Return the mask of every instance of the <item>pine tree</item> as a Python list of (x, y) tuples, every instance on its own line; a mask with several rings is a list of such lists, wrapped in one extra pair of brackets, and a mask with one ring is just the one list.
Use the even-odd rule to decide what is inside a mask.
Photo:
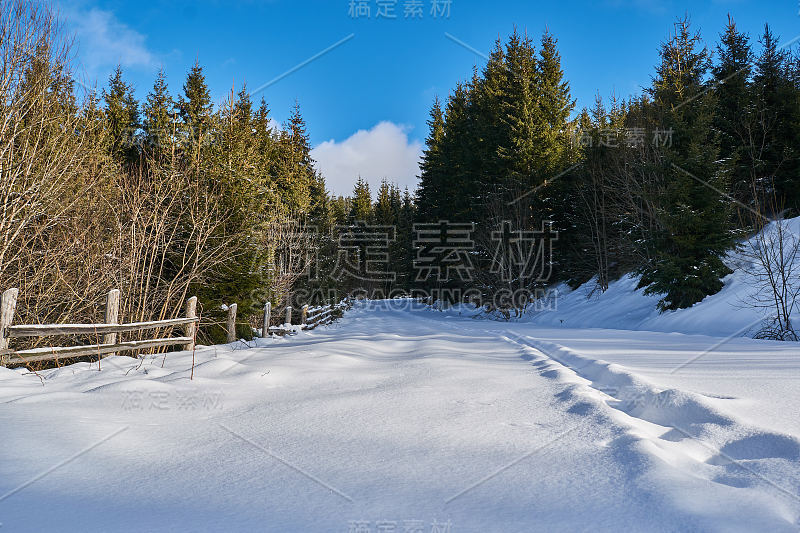
[(174, 146), (173, 138), (176, 133), (174, 121), (175, 117), (173, 113), (175, 105), (167, 86), (165, 73), (162, 67), (158, 73), (152, 90), (147, 96), (143, 111), (144, 118), (142, 126), (144, 131), (144, 143), (149, 152), (159, 159), (168, 153), (173, 154), (172, 150)]
[(117, 161), (127, 166), (135, 162), (138, 156), (137, 139), (137, 133), (140, 126), (139, 119), (138, 103), (135, 98), (132, 85), (124, 82), (122, 68), (118, 65), (109, 78), (108, 89), (103, 89), (103, 96), (105, 103), (105, 112), (110, 135), (112, 154)]
[(369, 185), (363, 178), (359, 176), (355, 185), (350, 206), (349, 219), (352, 223), (361, 221), (370, 224), (374, 221), (374, 215), (372, 207), (372, 198)]
[(509, 174), (509, 160), (503, 150), (510, 146), (510, 132), (502, 109), (509, 90), (509, 67), (506, 61), (506, 53), (500, 39), (496, 39), (495, 45), (483, 70), (481, 79), (474, 83), (474, 92), (472, 109), (475, 117), (473, 121), (475, 142), (472, 148), (479, 164), (478, 175), (472, 185), (473, 220), (478, 220), (485, 216), (489, 205), (499, 196), (501, 184), (505, 182)]
[(202, 150), (209, 145), (211, 134), (211, 126), (213, 107), (209, 90), (205, 80), (202, 68), (197, 61), (188, 74), (183, 87), (183, 95), (180, 95), (177, 104), (178, 112), (182, 122), (183, 137), (182, 142), (184, 151), (189, 160), (197, 166), (200, 162)]
[(401, 206), (397, 218), (397, 245), (399, 252), (396, 261), (398, 272), (398, 278), (397, 283), (398, 287), (407, 291), (411, 291), (416, 277), (416, 272), (414, 266), (414, 260), (416, 256), (414, 245), (413, 227), (416, 220), (416, 211), (413, 199), (407, 187), (403, 193)]
[(747, 205), (753, 205), (753, 194), (750, 169), (752, 164), (751, 157), (752, 149), (745, 146), (751, 141), (746, 130), (751, 117), (749, 80), (752, 68), (752, 54), (748, 37), (738, 31), (734, 21), (729, 14), (725, 30), (721, 35), (717, 49), (718, 63), (713, 69), (717, 100), (714, 118), (714, 126), (720, 136), (720, 156), (726, 163), (729, 173), (729, 180), (731, 193), (735, 199)]
[(270, 110), (263, 96), (257, 109), (252, 115), (250, 125), (252, 130), (254, 155), (252, 162), (256, 169), (257, 179), (262, 190), (261, 203), (271, 209), (277, 209), (280, 201), (276, 188), (275, 167), (274, 162), (278, 155), (276, 138), (277, 134), (273, 129), (269, 114)]
[(429, 131), (420, 164), (420, 179), (417, 194), (417, 203), (420, 219), (426, 221), (436, 221), (439, 217), (439, 210), (442, 197), (443, 180), (445, 172), (442, 154), (442, 146), (444, 141), (445, 121), (440, 101), (437, 95), (430, 111), (427, 123)]
[(268, 263), (270, 250), (264, 245), (265, 239), (260, 237), (266, 226), (267, 205), (262, 199), (262, 192), (254, 163), (256, 157), (255, 144), (250, 125), (252, 119), (248, 92), (244, 85), (238, 93), (232, 88), (219, 110), (204, 123), (205, 132), (202, 136), (214, 136), (204, 141), (202, 164), (198, 169), (209, 185), (215, 190), (222, 219), (215, 238), (225, 241), (235, 253), (219, 268), (214, 280), (210, 280), (199, 293), (203, 302), (213, 308), (230, 301), (236, 301), (239, 308), (239, 315), (244, 321), (259, 312), (267, 296), (263, 290), (270, 283)]
[(723, 285), (721, 278), (732, 272), (721, 260), (733, 243), (733, 235), (730, 225), (730, 206), (726, 196), (727, 186), (724, 174), (716, 163), (718, 150), (712, 127), (715, 98), (704, 82), (704, 77), (710, 66), (709, 53), (701, 44), (699, 34), (691, 32), (688, 19), (678, 20), (675, 34), (661, 46), (661, 59), (650, 92), (661, 115), (662, 127), (674, 133), (672, 146), (664, 149), (662, 163), (665, 190), (661, 198), (659, 228), (650, 235), (645, 242), (650, 259), (641, 269), (641, 284), (647, 286), (646, 293), (664, 294), (659, 304), (660, 309), (685, 308), (720, 290)]
[(538, 64), (538, 101), (539, 113), (545, 124), (542, 134), (543, 140), (541, 159), (541, 170), (548, 175), (554, 175), (566, 167), (566, 153), (569, 146), (569, 117), (575, 106), (575, 100), (571, 97), (569, 83), (565, 79), (561, 64), (560, 54), (557, 49), (557, 40), (548, 30), (542, 35)]
[(535, 58), (535, 52), (531, 39), (526, 36), (520, 36), (515, 30), (509, 39), (506, 50), (506, 85), (502, 95), (499, 112), (505, 132), (499, 139), (506, 141), (497, 147), (498, 152), (502, 158), (499, 177), (502, 190), (507, 194), (506, 201), (510, 200), (524, 191), (539, 184), (545, 166), (544, 161), (548, 149), (544, 142), (545, 122), (541, 107), (540, 99), (542, 86)]
[(313, 161), (310, 154), (311, 150), (309, 137), (306, 131), (306, 126), (300, 110), (299, 104), (295, 103), (290, 117), (278, 135), (272, 167), (270, 174), (274, 177), (275, 189), (282, 203), (290, 212), (300, 216), (308, 215), (312, 207), (312, 189), (318, 188), (318, 178), (313, 167)]
[(459, 83), (449, 98), (446, 109), (445, 131), (441, 148), (441, 166), (443, 173), (438, 190), (438, 208), (433, 212), (438, 220), (448, 220), (454, 222), (468, 221), (474, 218), (472, 211), (475, 207), (472, 201), (476, 187), (473, 163), (476, 157), (471, 141), (475, 133), (470, 112), (471, 85)]
[(396, 223), (396, 202), (393, 202), (393, 190), (387, 180), (383, 179), (379, 188), (373, 212), (375, 223), (379, 225), (391, 226)]
[(766, 208), (779, 209), (785, 206), (797, 210), (800, 206), (800, 193), (797, 186), (797, 176), (800, 171), (800, 157), (793, 141), (796, 137), (796, 128), (798, 117), (798, 92), (791, 79), (791, 68), (789, 62), (789, 55), (779, 47), (778, 40), (767, 24), (760, 40), (762, 51), (755, 61), (755, 71), (753, 79), (753, 88), (756, 112), (756, 119), (753, 125), (753, 133), (760, 142), (754, 147), (755, 157), (755, 179), (758, 189), (764, 191), (761, 203), (779, 205), (767, 205)]

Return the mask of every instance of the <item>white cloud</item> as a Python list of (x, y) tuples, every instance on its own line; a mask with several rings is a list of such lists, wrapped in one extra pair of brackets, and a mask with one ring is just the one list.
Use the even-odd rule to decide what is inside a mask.
[[(75, 33), (78, 50), (78, 57), (88, 77), (105, 76), (118, 64), (125, 68), (154, 66), (155, 60), (153, 55), (146, 46), (146, 37), (119, 20), (113, 12), (100, 9), (95, 7), (73, 6), (62, 6), (62, 14), (66, 20), (68, 29)], [(104, 83), (106, 79), (100, 79), (100, 84)]]
[(422, 142), (409, 139), (407, 133), (410, 128), (387, 121), (383, 121), (368, 130), (359, 130), (344, 141), (338, 142), (332, 140), (321, 143), (312, 150), (312, 155), (325, 178), (328, 189), (335, 195), (350, 195), (358, 175), (367, 180), (372, 191), (376, 191), (383, 178), (396, 183), (402, 188), (407, 186), (412, 192), (416, 186), (422, 147)]

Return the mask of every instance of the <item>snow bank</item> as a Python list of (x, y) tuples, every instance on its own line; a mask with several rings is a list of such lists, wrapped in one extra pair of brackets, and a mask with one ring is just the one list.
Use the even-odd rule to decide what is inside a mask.
[[(538, 325), (571, 328), (596, 328), (674, 332), (720, 336), (751, 336), (759, 330), (766, 315), (765, 310), (749, 307), (745, 302), (752, 301), (755, 279), (743, 270), (745, 263), (751, 264), (744, 254), (735, 251), (728, 255), (726, 262), (734, 272), (726, 277), (721, 291), (704, 299), (690, 308), (660, 313), (656, 306), (661, 297), (657, 295), (645, 295), (642, 289), (637, 290), (638, 277), (627, 275), (611, 283), (604, 293), (596, 290), (595, 282), (591, 281), (574, 290), (563, 284), (554, 288), (557, 293), (555, 309), (534, 312), (521, 319)], [(800, 216), (786, 221), (789, 230), (800, 236)], [(774, 234), (774, 222), (764, 230)], [(742, 244), (742, 248), (747, 249), (753, 239)]]

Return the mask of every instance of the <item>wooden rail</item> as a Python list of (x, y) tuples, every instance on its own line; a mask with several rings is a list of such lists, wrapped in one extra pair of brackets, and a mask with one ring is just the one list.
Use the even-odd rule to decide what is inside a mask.
[[(0, 366), (65, 358), (97, 355), (99, 357), (120, 352), (182, 344), (185, 350), (194, 350), (198, 320), (196, 313), (197, 298), (193, 297), (188, 300), (186, 306), (186, 316), (182, 318), (122, 324), (118, 323), (120, 291), (115, 288), (109, 292), (106, 301), (105, 324), (56, 324), (12, 325), (19, 289), (12, 288), (3, 292), (0, 302)], [(54, 336), (57, 335), (86, 335), (103, 336), (102, 343), (66, 347), (60, 346), (41, 347), (30, 349), (14, 350), (9, 347), (9, 341), (13, 339)], [(182, 326), (184, 330), (184, 336), (130, 341), (118, 341), (118, 334), (165, 328), (177, 327)]]
[(197, 322), (198, 318), (179, 318), (156, 321), (127, 323), (129, 324), (58, 324), (36, 325), (15, 325), (7, 328), (5, 335), (9, 338), (40, 337), (59, 335), (86, 334), (84, 335), (123, 333), (186, 325)]
[[(300, 330), (308, 330), (313, 329), (319, 326), (331, 323), (337, 317), (336, 314), (341, 312), (350, 306), (349, 300), (345, 299), (338, 303), (315, 307), (304, 305), (301, 309), (299, 323), (293, 323), (295, 315), (293, 308), (290, 306), (285, 307), (283, 313), (285, 318), (283, 323), (279, 325), (269, 325), (271, 320), (272, 312), (271, 304), (267, 302), (264, 307), (264, 315), (262, 324), (266, 324), (266, 331), (263, 325), (261, 331), (261, 336), (265, 337), (273, 333), (282, 335), (294, 333)], [(232, 334), (229, 314), (228, 339), (230, 339)], [(232, 307), (229, 304), (228, 309)]]
[[(122, 324), (118, 323), (120, 292), (115, 288), (108, 293), (106, 301), (105, 323), (87, 324), (13, 324), (19, 290), (12, 288), (3, 292), (0, 301), (0, 366), (95, 355), (99, 357), (120, 352), (176, 345), (183, 345), (184, 350), (193, 350), (199, 321), (196, 313), (197, 297), (187, 299), (185, 317), (170, 319)], [(292, 324), (295, 314), (289, 305), (283, 310), (284, 324), (271, 326), (271, 305), (268, 301), (264, 306), (262, 336), (267, 336), (272, 333), (283, 334), (295, 333), (299, 330), (310, 330), (322, 325), (329, 324), (351, 305), (348, 298), (338, 303), (315, 307), (304, 305), (301, 310), (298, 324)], [(90, 335), (103, 340), (95, 344), (72, 346), (49, 346), (18, 350), (10, 349), (9, 342), (14, 339), (57, 336), (60, 335)], [(117, 336), (127, 333), (167, 328), (182, 327), (185, 335), (178, 337), (157, 338), (143, 340), (119, 341)], [(226, 335), (228, 343), (236, 341), (236, 325), (237, 303), (227, 305)]]

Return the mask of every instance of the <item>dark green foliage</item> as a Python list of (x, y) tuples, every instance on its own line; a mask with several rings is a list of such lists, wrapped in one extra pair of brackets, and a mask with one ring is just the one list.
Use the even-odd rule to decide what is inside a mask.
[(420, 164), (421, 175), (417, 195), (417, 206), (421, 220), (430, 221), (437, 219), (440, 208), (440, 203), (443, 199), (442, 190), (445, 171), (441, 154), (444, 137), (444, 116), (440, 100), (436, 97), (430, 112), (430, 117), (427, 122), (429, 129), (426, 145)]
[(358, 177), (350, 204), (350, 208), (348, 218), (351, 223), (358, 222), (373, 223), (374, 217), (371, 194), (369, 184), (360, 177)]
[(153, 88), (149, 94), (143, 107), (143, 115), (144, 147), (158, 159), (164, 159), (168, 154), (172, 156), (172, 149), (176, 132), (176, 126), (174, 110), (175, 105), (167, 86), (164, 72), (162, 68), (158, 73)]
[(513, 32), (504, 47), (498, 40), (483, 70), (456, 86), (443, 109), (437, 98), (432, 108), (417, 197), (417, 220), (432, 222), (440, 220), (476, 222), (479, 245), (476, 255), (483, 292), (501, 283), (487, 275), (489, 235), (503, 219), (529, 231), (550, 220), (560, 236), (553, 257), (555, 278), (576, 285), (594, 278), (600, 291), (622, 273), (637, 271), (647, 292), (663, 295), (661, 310), (690, 306), (722, 288), (722, 279), (731, 271), (722, 261), (754, 210), (769, 216), (784, 208), (796, 214), (800, 205), (800, 59), (778, 45), (778, 39), (766, 28), (755, 58), (748, 37), (739, 32), (730, 16), (716, 48), (717, 64), (685, 18), (676, 22), (674, 34), (663, 45), (651, 88), (627, 101), (614, 99), (608, 111), (601, 104), (570, 119), (574, 104), (562, 69), (555, 38), (545, 31), (537, 51), (528, 36)]
[(752, 207), (755, 205), (751, 172), (752, 164), (752, 153), (746, 146), (745, 141), (749, 136), (750, 124), (752, 113), (749, 82), (752, 70), (752, 54), (748, 37), (738, 31), (730, 15), (725, 30), (721, 35), (717, 50), (718, 63), (713, 68), (714, 83), (717, 99), (714, 117), (714, 126), (719, 134), (720, 157), (724, 161), (729, 174), (730, 193), (736, 200)]
[(662, 45), (661, 58), (650, 92), (663, 129), (673, 132), (672, 146), (664, 149), (661, 160), (661, 171), (664, 187), (657, 209), (658, 227), (649, 233), (643, 244), (649, 260), (639, 269), (642, 274), (641, 284), (651, 293), (665, 294), (659, 305), (663, 309), (676, 309), (690, 306), (722, 288), (721, 278), (732, 271), (721, 260), (733, 244), (734, 233), (730, 221), (730, 202), (727, 196), (728, 186), (725, 174), (717, 161), (719, 146), (712, 127), (717, 95), (706, 86), (705, 76), (710, 66), (709, 52), (700, 44), (700, 35), (691, 32), (687, 19), (676, 24), (676, 33)]
[(189, 160), (196, 165), (200, 163), (201, 150), (210, 143), (213, 108), (209, 89), (206, 83), (202, 68), (199, 63), (195, 63), (188, 75), (183, 87), (183, 94), (178, 97), (177, 108), (181, 121), (181, 136), (180, 143)]
[(798, 173), (800, 169), (800, 152), (797, 147), (800, 93), (795, 82), (790, 54), (778, 45), (778, 39), (767, 25), (760, 40), (762, 51), (756, 59), (752, 86), (754, 114), (750, 121), (752, 134), (757, 141), (752, 148), (753, 156), (754, 181), (762, 204), (768, 210), (785, 206), (797, 214), (800, 203), (800, 192), (797, 186)]
[(122, 67), (118, 66), (109, 78), (108, 88), (103, 90), (106, 118), (112, 155), (121, 164), (130, 166), (138, 158), (137, 141), (137, 134), (140, 126), (138, 104), (134, 96), (132, 85), (128, 84), (122, 79)]
[[(181, 93), (173, 100), (161, 71), (141, 109), (118, 67), (103, 92), (104, 108), (84, 107), (98, 126), (95, 142), (128, 172), (149, 164), (189, 175), (214, 193), (221, 218), (212, 238), (236, 250), (197, 289), (206, 309), (220, 310), (222, 303), (238, 302), (241, 322), (253, 322), (266, 298), (278, 305), (288, 302), (292, 291), (344, 291), (361, 288), (409, 291), (416, 288), (475, 288), (486, 297), (503, 288), (535, 288), (549, 282), (566, 281), (573, 286), (594, 279), (600, 291), (625, 272), (638, 272), (646, 291), (662, 295), (661, 309), (688, 307), (719, 290), (729, 269), (722, 260), (736, 238), (735, 223), (754, 210), (769, 216), (784, 208), (796, 214), (800, 206), (800, 58), (780, 46), (767, 26), (755, 51), (730, 17), (716, 48), (716, 64), (686, 20), (678, 20), (675, 33), (663, 44), (651, 87), (641, 95), (585, 110), (576, 115), (555, 37), (546, 30), (537, 42), (515, 29), (504, 44), (498, 38), (485, 66), (457, 85), (444, 102), (436, 98), (429, 113), (427, 142), (420, 164), (420, 184), (413, 196), (384, 179), (373, 198), (366, 180), (358, 178), (351, 197), (331, 197), (312, 160), (309, 136), (298, 103), (282, 127), (273, 129), (266, 101), (253, 102), (245, 86), (235, 89), (216, 110), (199, 62), (189, 70)], [(415, 283), (414, 222), (476, 222), (475, 280)], [(492, 234), (506, 220), (517, 230), (536, 231), (548, 222), (559, 235), (553, 258), (553, 277), (544, 281), (519, 274), (502, 280), (492, 269)], [(358, 286), (358, 280), (337, 280), (330, 275), (337, 262), (340, 235), (362, 223), (393, 228), (388, 250), (389, 268), (397, 279)], [(282, 223), (313, 229), (317, 271), (321, 276), (288, 277), (280, 272)], [(71, 95), (71, 80), (54, 76), (53, 94)], [(645, 143), (630, 144), (626, 131), (645, 131)], [(177, 233), (191, 235), (193, 220), (178, 220)], [(669, 132), (669, 143), (653, 144), (654, 131)], [(63, 104), (78, 109), (66, 96)]]

